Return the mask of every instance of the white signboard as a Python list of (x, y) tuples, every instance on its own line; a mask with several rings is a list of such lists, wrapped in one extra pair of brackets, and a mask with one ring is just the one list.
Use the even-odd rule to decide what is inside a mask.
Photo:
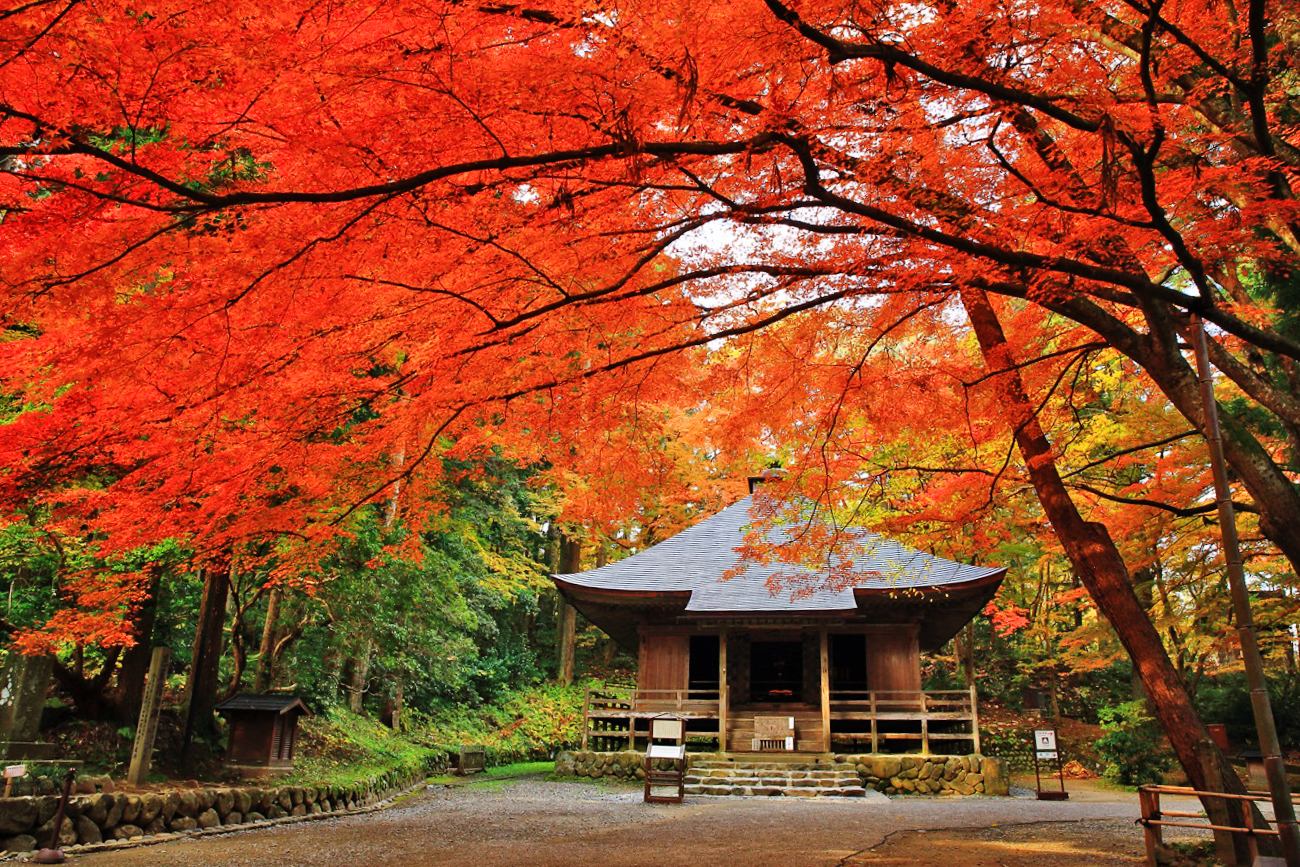
[(1056, 738), (1056, 732), (1053, 730), (1035, 730), (1034, 734), (1036, 750), (1043, 751), (1054, 751), (1057, 749)]
[(25, 776), (27, 772), (26, 766), (21, 764), (17, 765), (5, 766), (4, 771), (4, 778), (16, 778)]

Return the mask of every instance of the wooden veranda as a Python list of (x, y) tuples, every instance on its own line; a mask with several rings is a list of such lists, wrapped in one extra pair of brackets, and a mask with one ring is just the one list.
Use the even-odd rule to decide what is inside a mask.
[(795, 718), (795, 751), (823, 753), (836, 751), (861, 753), (948, 754), (964, 750), (946, 748), (967, 746), (973, 754), (980, 751), (976, 688), (957, 690), (826, 691), (822, 706), (794, 703), (729, 707), (725, 690), (655, 690), (624, 686), (603, 686), (587, 690), (582, 748), (597, 750), (640, 749), (647, 741), (650, 719), (667, 714), (687, 720), (688, 739), (696, 745), (725, 752), (751, 752), (756, 718), (775, 715)]

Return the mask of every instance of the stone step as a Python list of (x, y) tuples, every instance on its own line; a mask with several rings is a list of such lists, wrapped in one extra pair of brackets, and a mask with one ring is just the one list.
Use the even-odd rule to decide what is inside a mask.
[(757, 786), (787, 788), (823, 788), (828, 789), (849, 786), (861, 787), (864, 783), (860, 778), (854, 777), (820, 780), (791, 780), (778, 777), (748, 777), (732, 778), (700, 777), (689, 775), (684, 778), (687, 785), (742, 787), (753, 787)]
[(857, 773), (853, 768), (837, 769), (815, 769), (811, 770), (799, 769), (788, 769), (770, 766), (752, 767), (703, 767), (693, 764), (690, 768), (690, 773), (720, 777), (780, 776), (791, 779), (835, 779), (847, 776), (856, 777)]
[(709, 769), (722, 768), (756, 770), (778, 769), (782, 771), (856, 771), (856, 764), (849, 762), (822, 762), (767, 760), (743, 760), (706, 759), (691, 761), (691, 768)]
[(795, 787), (772, 785), (755, 785), (751, 786), (729, 785), (708, 785), (687, 783), (684, 790), (686, 795), (702, 795), (752, 797), (811, 797), (866, 798), (866, 789), (860, 785), (850, 785), (830, 787), (810, 786)]

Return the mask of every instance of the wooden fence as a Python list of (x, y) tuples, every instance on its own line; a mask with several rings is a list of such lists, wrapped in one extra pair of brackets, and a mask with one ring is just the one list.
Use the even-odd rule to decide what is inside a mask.
[[(1266, 792), (1248, 792), (1244, 794), (1233, 794), (1201, 791), (1186, 787), (1158, 785), (1144, 785), (1138, 788), (1141, 816), (1138, 821), (1143, 826), (1148, 864), (1154, 867), (1159, 863), (1157, 859), (1163, 847), (1162, 829), (1166, 827), (1179, 827), (1246, 835), (1251, 851), (1251, 863), (1257, 863), (1256, 840), (1260, 837), (1278, 837), (1280, 832), (1268, 827), (1256, 827), (1253, 812), (1248, 806), (1242, 812), (1243, 824), (1239, 826), (1214, 825), (1202, 811), (1192, 812), (1161, 809), (1160, 795), (1175, 795), (1192, 797), (1221, 799), (1225, 801), (1256, 802), (1269, 803), (1272, 797)], [(1300, 795), (1293, 795), (1293, 802), (1300, 804)]]

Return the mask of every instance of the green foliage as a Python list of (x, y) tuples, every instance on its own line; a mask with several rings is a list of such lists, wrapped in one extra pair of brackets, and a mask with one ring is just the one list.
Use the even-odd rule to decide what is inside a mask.
[[(1202, 719), (1208, 723), (1221, 723), (1227, 726), (1229, 740), (1235, 746), (1256, 745), (1258, 741), (1253, 708), (1243, 672), (1233, 672), (1213, 676), (1200, 685), (1195, 697), (1195, 703)], [(1286, 672), (1268, 677), (1269, 696), (1280, 742), (1285, 746), (1300, 744), (1300, 673)]]
[(549, 758), (558, 750), (575, 748), (580, 743), (586, 683), (576, 683), (569, 686), (546, 684), (515, 693), (498, 703), (478, 708), (449, 704), (439, 710), (420, 736), (426, 743), (443, 745), (450, 749), (465, 744), (483, 744), (490, 764)]
[(1144, 702), (1135, 700), (1100, 710), (1102, 728), (1106, 732), (1096, 743), (1097, 750), (1107, 763), (1106, 775), (1124, 785), (1137, 785), (1163, 782), (1163, 774), (1170, 762), (1169, 752), (1162, 742), (1160, 732), (1153, 718), (1148, 715)]
[(348, 784), (395, 771), (402, 775), (415, 775), (427, 766), (439, 752), (427, 745), (418, 743), (371, 719), (334, 707), (324, 714), (302, 720), (297, 750), (296, 771), (285, 782), (299, 785)]

